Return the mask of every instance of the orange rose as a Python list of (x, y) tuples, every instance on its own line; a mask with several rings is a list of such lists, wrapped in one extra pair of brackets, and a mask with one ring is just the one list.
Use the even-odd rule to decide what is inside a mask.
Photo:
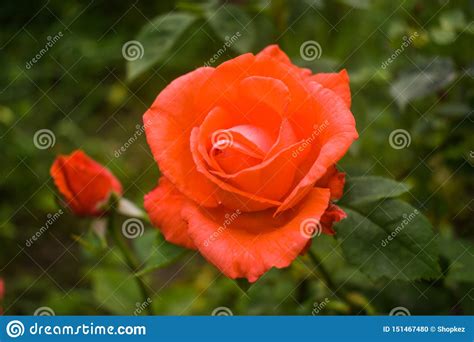
[(176, 79), (161, 92), (144, 116), (147, 140), (163, 175), (157, 188), (145, 196), (145, 207), (154, 225), (158, 226), (168, 241), (189, 248), (196, 249), (227, 276), (233, 278), (247, 278), (251, 283), (272, 267), (288, 267), (294, 259), (308, 248), (312, 237), (321, 233), (333, 234), (332, 223), (345, 217), (344, 212), (331, 202), (342, 195), (345, 176), (334, 167), (358, 136), (350, 106), (351, 98), (347, 72), (311, 74), (310, 70), (295, 66), (277, 45), (268, 47), (256, 55), (246, 53), (215, 68), (203, 67)]
[(109, 199), (112, 193), (121, 194), (122, 190), (121, 184), (109, 170), (100, 164), (93, 160), (80, 150), (76, 150), (70, 156), (61, 156), (57, 157), (52, 166), (50, 172), (58, 189), (65, 199), (68, 205), (76, 215), (85, 216), (100, 216), (103, 212), (103, 207)]

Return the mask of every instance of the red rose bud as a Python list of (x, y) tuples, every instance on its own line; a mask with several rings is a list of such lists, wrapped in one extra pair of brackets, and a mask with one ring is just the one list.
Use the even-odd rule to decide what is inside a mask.
[(56, 186), (65, 199), (68, 205), (76, 215), (85, 216), (101, 216), (104, 212), (104, 207), (113, 192), (118, 195), (122, 195), (122, 186), (116, 177), (106, 168), (89, 157), (82, 150), (76, 150), (70, 155), (66, 156), (62, 155), (56, 158), (51, 168), (50, 173), (54, 180)]

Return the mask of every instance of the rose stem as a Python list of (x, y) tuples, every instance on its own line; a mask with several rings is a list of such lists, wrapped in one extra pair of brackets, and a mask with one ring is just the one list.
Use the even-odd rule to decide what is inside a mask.
[[(123, 237), (119, 228), (115, 223), (115, 219), (116, 213), (114, 209), (112, 209), (112, 212), (109, 216), (109, 230), (113, 234), (111, 234), (114, 241), (120, 250), (126, 261), (129, 268), (133, 271), (135, 279), (142, 295), (143, 303), (148, 303), (152, 298), (147, 289), (147, 287), (142, 277), (137, 275), (136, 273), (140, 268), (139, 262), (135, 256), (130, 250)], [(149, 315), (154, 315), (152, 305), (147, 305), (147, 311)]]
[(310, 258), (319, 272), (322, 277), (324, 282), (334, 295), (338, 296), (342, 299), (354, 310), (354, 307), (358, 307), (367, 312), (373, 311), (372, 306), (368, 305), (363, 306), (359, 303), (354, 303), (350, 296), (347, 295), (346, 291), (343, 290), (335, 284), (326, 268), (324, 266), (320, 258), (310, 249), (308, 249), (308, 254)]
[(332, 279), (328, 271), (327, 271), (319, 257), (310, 249), (308, 249), (308, 254), (310, 258), (321, 275), (326, 285), (333, 293), (337, 295), (338, 292), (340, 292), (334, 281)]

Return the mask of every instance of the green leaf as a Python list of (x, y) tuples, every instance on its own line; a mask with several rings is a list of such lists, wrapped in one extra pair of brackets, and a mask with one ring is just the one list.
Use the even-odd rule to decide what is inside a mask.
[(138, 255), (139, 259), (143, 266), (142, 270), (137, 275), (142, 275), (169, 265), (175, 261), (187, 251), (182, 248), (166, 242), (160, 233), (155, 230), (148, 230), (140, 237), (136, 238), (133, 242), (134, 249)]
[[(165, 61), (177, 41), (196, 19), (196, 16), (186, 13), (175, 12), (173, 13), (165, 14), (157, 17), (143, 28), (139, 34), (134, 45), (137, 49), (141, 57), (131, 57), (127, 64), (127, 76), (128, 80), (132, 80), (147, 70), (160, 61)], [(125, 42), (122, 53), (126, 56), (127, 52), (125, 46)], [(132, 51), (129, 55), (132, 56)]]
[(390, 88), (390, 93), (397, 103), (400, 108), (404, 109), (407, 103), (415, 99), (421, 98), (434, 93), (444, 88), (448, 85), (455, 79), (456, 75), (454, 68), (454, 64), (451, 59), (439, 58), (439, 57), (423, 65), (419, 65), (414, 69), (405, 72), (394, 81)]
[(374, 285), (370, 279), (357, 268), (347, 262), (340, 245), (338, 241), (331, 236), (323, 234), (320, 236), (314, 239), (311, 245), (311, 249), (319, 258), (327, 269), (331, 270), (331, 276), (336, 283), (345, 284), (349, 287), (356, 287), (360, 289), (370, 289)]
[(251, 18), (242, 10), (238, 7), (231, 5), (224, 5), (215, 10), (206, 12), (206, 16), (210, 25), (214, 30), (215, 34), (226, 44), (222, 47), (226, 48), (230, 47), (241, 53), (249, 52), (252, 48), (255, 42), (255, 38), (257, 35), (256, 28)]
[(95, 269), (92, 274), (92, 286), (97, 308), (105, 308), (114, 314), (123, 315), (131, 315), (136, 308), (137, 304), (141, 302), (140, 292), (137, 284), (132, 274), (128, 272), (115, 270), (104, 268)]
[(349, 217), (336, 225), (336, 237), (340, 243), (346, 257), (348, 261), (359, 268), (370, 277), (376, 279), (384, 277), (390, 279), (413, 280), (421, 278), (434, 278), (440, 275), (438, 263), (438, 251), (437, 242), (430, 223), (419, 211), (405, 202), (395, 199), (388, 199), (378, 203), (369, 203), (352, 207), (342, 207)]
[(344, 194), (340, 201), (341, 204), (352, 204), (372, 202), (387, 198), (397, 197), (405, 193), (409, 190), (409, 187), (403, 183), (397, 182), (391, 179), (375, 176), (367, 176), (365, 177), (354, 177), (348, 178), (347, 182), (346, 182)]
[(440, 237), (439, 239), (440, 251), (441, 255), (446, 258), (449, 262), (446, 279), (449, 282), (465, 282), (474, 283), (474, 274), (472, 267), (474, 264), (474, 244), (468, 241), (462, 240), (457, 240), (447, 237)]

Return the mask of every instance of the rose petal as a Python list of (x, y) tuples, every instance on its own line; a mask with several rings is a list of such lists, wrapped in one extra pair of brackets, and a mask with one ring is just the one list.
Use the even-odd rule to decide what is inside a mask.
[(274, 59), (295, 69), (295, 71), (302, 75), (302, 77), (307, 77), (311, 80), (319, 83), (324, 87), (333, 90), (336, 94), (342, 98), (349, 108), (351, 104), (351, 96), (349, 82), (349, 77), (347, 71), (344, 69), (337, 73), (319, 73), (312, 75), (311, 69), (301, 68), (294, 65), (286, 54), (280, 49), (278, 45), (270, 45), (259, 53), (257, 56), (266, 56)]
[(316, 182), (315, 186), (323, 188), (329, 188), (331, 192), (331, 199), (335, 200), (342, 198), (345, 181), (345, 173), (339, 172), (335, 166), (331, 166), (327, 171), (325, 175)]
[(189, 146), (190, 133), (192, 128), (201, 124), (207, 112), (200, 112), (197, 107), (196, 91), (210, 76), (213, 72), (213, 68), (200, 68), (175, 80), (160, 93), (151, 107), (144, 115), (144, 122), (147, 141), (154, 157), (158, 163), (161, 171), (178, 189), (188, 197), (202, 205), (211, 207), (219, 205), (214, 196), (214, 185), (205, 177), (197, 171)]
[(263, 104), (271, 108), (273, 111), (281, 116), (285, 113), (289, 102), (290, 102), (290, 95), (288, 87), (281, 81), (275, 78), (258, 76), (251, 76), (242, 80), (239, 85), (239, 94), (242, 98), (242, 101), (246, 101), (253, 106), (257, 104)]
[(340, 97), (341, 97), (346, 104), (349, 109), (351, 105), (351, 95), (349, 81), (349, 76), (346, 70), (344, 69), (337, 73), (319, 73), (312, 76), (309, 78), (313, 81), (316, 81), (324, 87), (330, 89)]
[[(289, 266), (305, 247), (310, 237), (301, 232), (301, 227), (305, 220), (310, 219), (319, 221), (328, 205), (329, 193), (328, 189), (319, 189), (315, 188), (297, 210), (295, 210), (296, 214), (284, 222), (273, 219), (271, 211), (252, 214), (243, 213), (239, 215), (221, 209), (201, 210), (196, 206), (188, 206), (182, 213), (189, 224), (188, 231), (201, 254), (227, 276), (231, 278), (246, 278), (251, 282), (256, 281), (260, 276), (273, 267), (281, 268)], [(231, 221), (229, 217), (235, 217)]]
[(225, 62), (216, 67), (211, 76), (200, 87), (195, 89), (199, 102), (200, 110), (207, 113), (211, 111), (215, 107), (219, 106), (227, 109), (232, 108), (238, 101), (238, 86), (240, 82), (248, 76), (252, 76), (249, 72), (249, 68), (254, 62), (255, 56), (249, 53), (247, 53)]
[(265, 160), (272, 158), (273, 156), (277, 154), (283, 149), (291, 145), (292, 145), (298, 141), (294, 131), (289, 121), (286, 118), (282, 120), (278, 137), (274, 144), (268, 152), (266, 156), (265, 155)]
[[(355, 126), (355, 121), (352, 114), (342, 100), (330, 90), (316, 83), (312, 83), (313, 89), (313, 97), (316, 105), (315, 110), (319, 112), (319, 115), (327, 120), (327, 125), (321, 130), (312, 144), (317, 145), (319, 152), (315, 161), (305, 176), (300, 181), (278, 209), (275, 213), (275, 215), (294, 206), (299, 201), (311, 190), (317, 180), (321, 178), (327, 171), (330, 166), (335, 164), (346, 152), (352, 143), (358, 136)], [(292, 119), (299, 120), (296, 116)]]
[(347, 217), (346, 213), (340, 208), (337, 205), (331, 204), (328, 207), (321, 218), (320, 222), (322, 226), (324, 234), (332, 235), (336, 233), (333, 229), (334, 222), (338, 222)]
[(195, 246), (188, 233), (187, 228), (187, 222), (184, 221), (181, 215), (182, 208), (191, 203), (167, 178), (161, 177), (159, 181), (159, 185), (144, 197), (144, 207), (148, 214), (153, 225), (159, 229), (163, 234), (166, 240), (172, 243), (195, 250)]
[(279, 201), (291, 188), (300, 162), (306, 158), (309, 149), (305, 150), (301, 153), (295, 155), (295, 152), (301, 144), (301, 142), (297, 143), (287, 147), (280, 151), (272, 157), (255, 166), (250, 167), (233, 174), (225, 174), (215, 171), (211, 172), (239, 189), (256, 195), (261, 197)]
[[(250, 125), (240, 125), (238, 120), (230, 113), (221, 107), (215, 107), (206, 117), (199, 130), (199, 135), (198, 139), (199, 143), (198, 150), (211, 169), (226, 172), (237, 172), (228, 170), (231, 168), (237, 170), (256, 164), (262, 160), (266, 151), (271, 143), (272, 138), (268, 136), (264, 130)], [(219, 163), (215, 158), (219, 155)], [(226, 164), (221, 166), (220, 164)]]
[(267, 58), (271, 58), (292, 68), (294, 72), (300, 74), (303, 78), (312, 74), (311, 70), (306, 68), (301, 68), (293, 64), (287, 55), (280, 49), (278, 45), (274, 44), (267, 47), (257, 54), (258, 58), (259, 57), (263, 56)]
[(194, 128), (191, 134), (191, 151), (198, 171), (213, 183), (215, 187), (214, 191), (216, 198), (218, 198), (220, 204), (223, 204), (229, 208), (238, 209), (245, 211), (257, 211), (266, 209), (272, 207), (279, 206), (281, 202), (265, 198), (240, 190), (233, 186), (224, 182), (210, 172), (199, 150), (199, 128)]

